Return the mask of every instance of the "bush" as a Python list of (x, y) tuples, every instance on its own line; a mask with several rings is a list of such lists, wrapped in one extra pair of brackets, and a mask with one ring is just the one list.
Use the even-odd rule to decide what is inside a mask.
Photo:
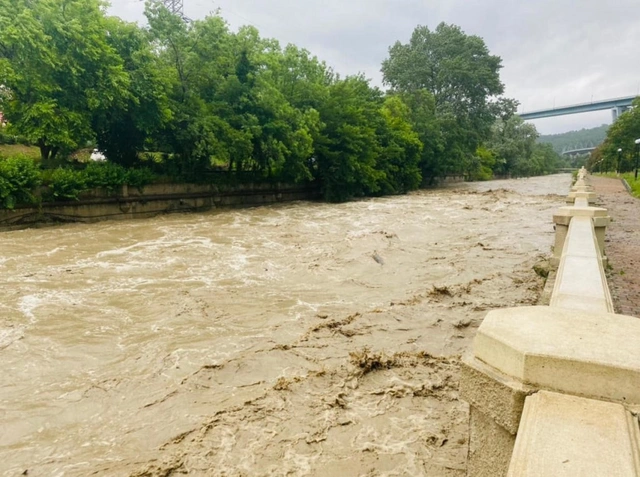
[(116, 190), (117, 189), (127, 182), (127, 169), (117, 164), (106, 162), (93, 162), (88, 164), (84, 171), (88, 188), (102, 187), (110, 191)]
[(111, 163), (90, 163), (83, 171), (67, 167), (41, 171), (35, 161), (21, 154), (7, 159), (0, 158), (0, 207), (12, 209), (18, 204), (33, 204), (38, 202), (38, 198), (34, 194), (36, 187), (43, 183), (47, 186), (46, 199), (53, 200), (78, 200), (81, 193), (93, 188), (101, 187), (111, 191), (119, 189), (123, 184), (127, 184), (142, 191), (143, 187), (154, 181), (156, 176), (149, 168), (133, 169), (127, 169), (119, 165)]
[(8, 126), (1, 126), (0, 122), (0, 145), (12, 145), (21, 144), (26, 146), (30, 146), (32, 144), (24, 137), (15, 135), (10, 133)]
[(7, 208), (12, 209), (18, 204), (32, 204), (37, 202), (34, 192), (35, 188), (41, 183), (41, 178), (38, 166), (30, 159), (22, 155), (6, 159), (0, 159), (0, 206)]
[(79, 194), (88, 189), (85, 172), (66, 168), (58, 168), (51, 172), (47, 180), (51, 197), (58, 200), (78, 200)]
[(18, 140), (17, 136), (11, 135), (9, 134), (5, 131), (2, 130), (5, 128), (0, 128), (0, 144), (9, 145), (15, 145), (18, 141)]
[(135, 187), (141, 192), (145, 186), (153, 182), (156, 177), (154, 173), (148, 168), (142, 168), (138, 169), (128, 169), (126, 176), (126, 183), (131, 187)]

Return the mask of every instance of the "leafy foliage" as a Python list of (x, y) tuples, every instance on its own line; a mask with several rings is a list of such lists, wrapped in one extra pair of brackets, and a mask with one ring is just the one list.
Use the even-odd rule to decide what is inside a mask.
[(71, 151), (92, 137), (91, 116), (98, 109), (117, 105), (127, 94), (129, 82), (123, 71), (122, 60), (108, 43), (102, 4), (99, 0), (45, 0), (34, 2), (27, 0), (0, 0), (0, 83), (9, 92), (0, 96), (0, 108), (10, 124), (31, 142), (40, 146), (42, 161), (54, 158), (59, 151)]
[[(621, 114), (615, 122), (609, 127), (605, 141), (592, 155), (587, 166), (591, 168), (595, 164), (602, 159), (601, 170), (616, 170), (620, 172), (627, 172), (632, 170), (636, 165), (640, 151), (638, 151), (635, 140), (640, 138), (640, 97), (634, 100), (632, 104), (632, 108)], [(618, 154), (618, 149), (623, 150)]]
[(120, 165), (106, 162), (104, 163), (95, 162), (87, 165), (87, 167), (82, 171), (88, 188), (104, 188), (110, 191), (112, 191), (120, 187), (127, 182), (127, 170)]
[(44, 183), (49, 189), (49, 195), (56, 200), (78, 200), (83, 192), (97, 188), (103, 188), (110, 192), (116, 191), (126, 184), (141, 190), (155, 179), (153, 172), (148, 168), (128, 169), (114, 163), (89, 163), (85, 169), (76, 169), (65, 167), (43, 172)]
[(57, 168), (47, 174), (45, 183), (49, 186), (49, 196), (55, 200), (78, 200), (80, 194), (84, 191), (88, 189), (86, 174), (82, 171), (69, 168)]
[(415, 94), (419, 92), (428, 93), (432, 99), (432, 111), (437, 120), (430, 125), (437, 130), (437, 156), (423, 162), (423, 175), (432, 178), (448, 174), (461, 174), (466, 172), (478, 147), (490, 136), (490, 129), (498, 111), (491, 98), (501, 94), (504, 89), (499, 77), (501, 58), (490, 54), (481, 37), (466, 35), (458, 26), (441, 23), (433, 32), (427, 26), (417, 26), (408, 44), (398, 42), (389, 49), (389, 58), (384, 61), (382, 67), (385, 82), (398, 92)]
[(0, 158), (0, 206), (7, 208), (12, 209), (18, 204), (28, 204), (35, 203), (36, 199), (32, 191), (40, 184), (41, 180), (39, 170), (37, 166), (32, 159), (24, 156), (17, 156), (12, 158), (4, 159)]
[(189, 23), (170, 13), (160, 2), (146, 2), (147, 28), (106, 16), (102, 0), (0, 0), (0, 106), (9, 121), (9, 132), (39, 146), (43, 166), (54, 167), (60, 157), (80, 147), (97, 147), (107, 156), (107, 164), (89, 164), (84, 170), (62, 169), (44, 174), (55, 199), (75, 199), (87, 188), (100, 187), (113, 191), (126, 183), (141, 188), (158, 174), (185, 181), (223, 180), (229, 182), (257, 180), (317, 183), (327, 200), (340, 201), (362, 196), (404, 193), (448, 175), (464, 175), (471, 179), (488, 179), (494, 174), (529, 174), (550, 172), (550, 152), (534, 145), (536, 131), (512, 117), (518, 103), (502, 96), (501, 58), (490, 54), (482, 38), (466, 34), (456, 25), (441, 24), (434, 30), (417, 26), (408, 44), (395, 43), (382, 66), (385, 81), (392, 89), (385, 94), (360, 75), (343, 78), (304, 49), (261, 37), (255, 27), (243, 27), (234, 33), (217, 13)]

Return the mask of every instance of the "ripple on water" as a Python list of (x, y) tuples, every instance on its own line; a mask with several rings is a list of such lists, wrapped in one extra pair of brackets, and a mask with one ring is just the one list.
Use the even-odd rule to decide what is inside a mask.
[[(9, 310), (13, 321), (0, 321), (0, 354), (9, 372), (0, 373), (0, 401), (7, 414), (0, 432), (0, 456), (10, 476), (28, 469), (43, 475), (100, 473), (104, 475), (168, 475), (168, 469), (227, 469), (228, 474), (253, 474), (290, 468), (292, 475), (332, 468), (360, 476), (381, 465), (391, 473), (411, 469), (439, 475), (444, 468), (464, 471), (466, 410), (456, 399), (457, 359), (429, 360), (423, 354), (455, 356), (465, 351), (487, 308), (531, 302), (540, 280), (531, 269), (536, 257), (548, 253), (553, 240), (551, 213), (563, 201), (549, 194), (564, 194), (569, 187), (570, 175), (470, 185), (336, 205), (306, 202), (202, 214), (174, 215), (139, 221), (70, 225), (0, 234), (0, 287), (5, 293), (1, 310)], [(355, 368), (349, 353), (365, 349), (388, 355), (413, 356), (406, 366), (377, 368), (365, 375)]]

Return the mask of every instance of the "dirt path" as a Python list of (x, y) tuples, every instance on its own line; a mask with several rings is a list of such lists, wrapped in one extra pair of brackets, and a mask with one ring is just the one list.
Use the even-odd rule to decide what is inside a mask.
[(611, 268), (608, 272), (609, 285), (614, 303), (615, 311), (622, 314), (640, 317), (640, 201), (628, 193), (621, 180), (617, 179), (598, 177), (591, 177), (592, 183), (598, 195), (599, 205), (608, 209), (609, 213), (613, 220), (606, 232), (606, 252)]

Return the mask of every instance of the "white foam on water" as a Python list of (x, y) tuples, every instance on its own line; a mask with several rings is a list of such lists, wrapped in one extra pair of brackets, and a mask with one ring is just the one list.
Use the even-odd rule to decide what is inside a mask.
[(36, 318), (33, 312), (39, 307), (42, 301), (41, 297), (38, 295), (28, 295), (20, 298), (18, 305), (19, 309), (23, 315), (29, 319), (30, 323), (36, 323)]
[(13, 343), (23, 338), (24, 334), (25, 326), (21, 325), (17, 325), (19, 326), (4, 328), (0, 328), (0, 350), (4, 349)]
[(48, 258), (49, 257), (53, 255), (58, 252), (66, 250), (67, 247), (65, 246), (61, 246), (63, 247), (57, 247), (49, 251), (45, 252), (45, 254)]
[(38, 321), (35, 312), (39, 307), (47, 305), (80, 305), (83, 301), (83, 294), (79, 292), (70, 292), (53, 291), (37, 294), (25, 295), (18, 300), (18, 310), (28, 319), (30, 324), (34, 324)]

